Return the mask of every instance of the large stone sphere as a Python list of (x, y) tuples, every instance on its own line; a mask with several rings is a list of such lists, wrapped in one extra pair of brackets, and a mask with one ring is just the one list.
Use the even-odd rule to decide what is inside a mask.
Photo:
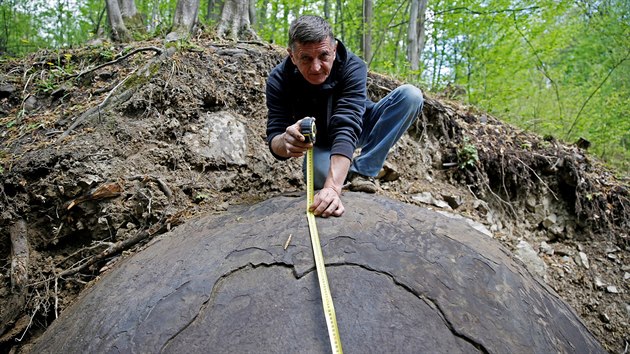
[[(55, 321), (33, 346), (34, 353), (323, 353), (330, 350), (308, 230), (304, 197), (282, 196), (248, 207), (242, 207), (219, 216), (209, 215), (195, 219), (152, 241), (148, 247), (118, 264)], [(569, 306), (541, 281), (531, 275), (498, 242), (474, 229), (460, 219), (451, 218), (430, 210), (373, 195), (348, 193), (342, 197), (347, 213), (341, 218), (316, 218), (344, 351), (348, 353), (601, 353), (605, 352)], [(290, 235), (292, 240), (285, 251), (284, 245)]]

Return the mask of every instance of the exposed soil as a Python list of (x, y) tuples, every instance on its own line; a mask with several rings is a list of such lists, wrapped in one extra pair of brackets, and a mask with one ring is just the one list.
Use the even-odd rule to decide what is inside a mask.
[[(265, 143), (266, 110), (264, 92), (267, 72), (286, 55), (283, 49), (260, 43), (219, 43), (201, 38), (178, 51), (162, 51), (160, 42), (135, 43), (133, 48), (94, 47), (58, 52), (42, 51), (20, 60), (0, 62), (0, 105), (2, 182), (0, 186), (0, 350), (23, 350), (84, 289), (121, 258), (143, 246), (150, 239), (201, 213), (221, 213), (233, 205), (254, 203), (282, 193), (304, 190), (300, 161), (275, 162)], [(624, 353), (630, 340), (629, 252), (630, 198), (628, 179), (618, 178), (577, 146), (565, 146), (551, 137), (541, 137), (514, 128), (489, 115), (438, 95), (427, 94), (422, 117), (391, 151), (378, 193), (399, 200), (464, 216), (481, 224), (569, 303), (609, 352)], [(195, 139), (206, 135), (208, 115), (227, 112), (244, 127), (245, 153), (241, 156), (200, 153)], [(398, 85), (393, 79), (370, 73), (369, 94), (376, 100)], [(115, 58), (107, 54), (147, 48), (113, 64), (90, 70)], [(209, 146), (227, 146), (220, 139), (206, 142)]]

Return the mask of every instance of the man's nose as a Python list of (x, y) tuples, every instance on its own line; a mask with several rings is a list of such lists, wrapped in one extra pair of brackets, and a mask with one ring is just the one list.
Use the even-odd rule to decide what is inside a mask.
[(322, 67), (321, 62), (320, 60), (316, 59), (313, 62), (311, 67), (312, 71), (318, 72), (321, 68)]

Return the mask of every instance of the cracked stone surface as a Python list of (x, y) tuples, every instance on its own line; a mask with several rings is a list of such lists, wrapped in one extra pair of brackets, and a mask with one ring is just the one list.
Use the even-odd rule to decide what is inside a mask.
[[(137, 353), (255, 352), (260, 353), (322, 353), (330, 350), (310, 245), (304, 197), (277, 197), (256, 205), (193, 220), (156, 239), (145, 249), (120, 263), (57, 319), (34, 345), (33, 352), (56, 353), (114, 352)], [(343, 217), (317, 220), (344, 351), (348, 353), (381, 353), (562, 352), (605, 352), (568, 305), (540, 280), (532, 276), (495, 241), (463, 222), (426, 209), (372, 195), (346, 193), (343, 203), (352, 206)], [(282, 248), (290, 234), (293, 238), (287, 249)]]

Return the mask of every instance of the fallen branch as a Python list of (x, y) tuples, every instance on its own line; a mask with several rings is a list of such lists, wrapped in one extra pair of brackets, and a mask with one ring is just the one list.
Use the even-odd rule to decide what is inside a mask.
[[(112, 95), (117, 89), (119, 87), (131, 77), (138, 70), (133, 70), (129, 75), (115, 86), (101, 103), (85, 112), (77, 119), (74, 122), (57, 140), (57, 143), (65, 138), (78, 126), (96, 114), (100, 115), (101, 109), (106, 107), (110, 102)], [(125, 101), (131, 97), (132, 91), (130, 88), (114, 98), (114, 103), (117, 103)]]
[(29, 245), (27, 237), (27, 227), (24, 220), (20, 219), (10, 227), (11, 251), (11, 283), (12, 289), (20, 291), (19, 290), (26, 286), (28, 279), (29, 257), (30, 256)]
[(152, 46), (146, 47), (138, 48), (117, 59), (107, 62), (90, 69), (84, 71), (80, 73), (71, 75), (66, 78), (78, 77), (77, 78), (88, 73), (92, 72), (107, 66), (115, 64), (122, 61), (131, 56), (137, 53), (147, 51), (152, 51), (156, 52), (156, 55), (161, 55), (164, 51), (163, 49)]
[(128, 239), (116, 243), (99, 254), (96, 255), (89, 259), (84, 263), (73, 268), (62, 271), (58, 274), (58, 278), (62, 278), (73, 275), (105, 259), (128, 249), (143, 240), (153, 235), (163, 228), (167, 224), (163, 217), (161, 220), (149, 229), (140, 231), (134, 236)]
[(154, 182), (158, 184), (159, 189), (162, 191), (169, 201), (171, 201), (173, 195), (171, 190), (165, 182), (164, 182), (159, 178), (154, 176), (146, 175), (141, 175), (139, 176), (135, 176), (127, 178), (128, 180), (135, 181), (140, 181), (144, 183), (149, 180)]

